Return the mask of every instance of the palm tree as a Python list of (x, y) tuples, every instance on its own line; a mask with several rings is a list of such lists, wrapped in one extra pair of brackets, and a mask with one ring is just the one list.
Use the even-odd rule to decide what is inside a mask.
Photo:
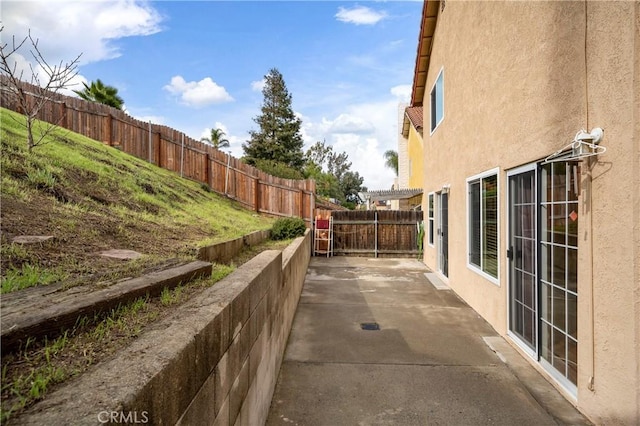
[(398, 157), (398, 153), (393, 150), (389, 150), (384, 153), (385, 162), (385, 166), (395, 171), (396, 175), (397, 176), (399, 172)]
[(74, 90), (75, 93), (83, 99), (89, 101), (103, 104), (122, 110), (124, 106), (124, 100), (117, 94), (118, 89), (112, 86), (104, 85), (100, 78), (88, 85), (83, 82), (84, 90)]
[(201, 138), (201, 141), (211, 144), (214, 148), (218, 149), (230, 146), (228, 139), (224, 138), (225, 132), (221, 129), (217, 128), (213, 128), (211, 131), (210, 138), (205, 137)]

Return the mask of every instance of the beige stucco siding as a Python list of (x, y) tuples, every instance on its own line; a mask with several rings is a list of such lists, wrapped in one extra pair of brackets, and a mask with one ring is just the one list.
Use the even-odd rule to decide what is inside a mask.
[(422, 135), (412, 126), (410, 125), (408, 141), (408, 157), (410, 162), (408, 184), (408, 188), (421, 188), (423, 183), (423, 155), (424, 155)]
[[(501, 333), (507, 335), (506, 184), (508, 170), (542, 159), (570, 143), (578, 129), (605, 128), (603, 144), (608, 151), (592, 164), (584, 162), (580, 202), (578, 280), (579, 291), (578, 324), (578, 375), (577, 406), (595, 422), (640, 420), (640, 235), (640, 150), (638, 98), (640, 90), (639, 2), (448, 2), (438, 16), (426, 85), (424, 104), (424, 194), (449, 186), (449, 285)], [(493, 283), (467, 266), (467, 178), (497, 168), (499, 172), (500, 267), (498, 284)], [(430, 136), (430, 92), (441, 68), (444, 72), (444, 120)], [(425, 246), (424, 262), (437, 271), (437, 246)], [(589, 380), (594, 376), (594, 389), (589, 390)], [(427, 211), (427, 196), (422, 207)]]
[[(640, 380), (639, 376), (640, 352), (639, 342), (640, 278), (638, 274), (640, 219), (639, 207), (640, 185), (638, 170), (640, 166), (640, 139), (638, 129), (638, 94), (640, 90), (640, 23), (640, 7), (638, 2), (610, 3), (590, 2), (587, 7), (589, 28), (587, 42), (589, 110), (589, 125), (605, 128), (605, 138), (602, 143), (608, 150), (591, 168), (591, 198), (588, 185), (583, 191), (585, 217), (591, 213), (592, 226), (581, 233), (579, 273), (584, 273), (585, 280), (579, 280), (585, 297), (591, 289), (588, 277), (592, 262), (593, 278), (594, 348), (591, 337), (591, 323), (581, 321), (579, 327), (582, 351), (579, 358), (579, 377), (583, 384), (594, 374), (594, 392), (589, 391), (585, 386), (579, 386), (579, 407), (598, 421), (605, 424), (619, 419), (632, 424), (640, 421)], [(591, 298), (583, 297), (579, 299), (579, 318), (590, 317)]]
[[(444, 69), (444, 119), (429, 138), (425, 137), (425, 192), (437, 191), (444, 185), (450, 184), (449, 224), (450, 285), (501, 333), (506, 332), (504, 239), (505, 229), (505, 170), (545, 157), (565, 145), (583, 125), (585, 114), (583, 65), (585, 51), (563, 47), (569, 44), (576, 47), (583, 38), (580, 21), (582, 6), (559, 8), (558, 3), (510, 2), (448, 2), (438, 18), (424, 104), (429, 105), (429, 94), (440, 69)], [(466, 178), (499, 167), (500, 207), (500, 286), (495, 285), (467, 267), (467, 197)], [(431, 267), (435, 266), (436, 254), (434, 249), (424, 259)], [(570, 43), (557, 44), (557, 38), (570, 39)], [(425, 128), (429, 122), (429, 110), (425, 108)]]

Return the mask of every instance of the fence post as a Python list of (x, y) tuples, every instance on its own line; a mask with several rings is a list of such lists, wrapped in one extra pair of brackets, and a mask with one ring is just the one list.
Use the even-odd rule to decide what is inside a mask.
[(65, 101), (61, 103), (62, 114), (61, 121), (63, 123), (63, 127), (66, 129), (68, 129), (68, 124), (67, 109), (67, 105), (66, 101)]
[(107, 117), (107, 142), (108, 146), (113, 146), (113, 116), (110, 112)]
[(255, 211), (259, 213), (260, 209), (260, 181), (259, 177), (256, 177), (254, 181), (255, 183), (254, 195), (255, 195), (254, 201), (254, 205)]
[(181, 158), (180, 167), (180, 174), (182, 178), (183, 176), (184, 156), (184, 132), (182, 135)]
[(153, 163), (152, 151), (152, 136), (151, 125), (151, 121), (149, 121), (148, 124), (148, 161), (151, 163)]
[(210, 188), (213, 188), (213, 170), (212, 165), (211, 156), (208, 152), (206, 158), (206, 181)]
[(299, 191), (299, 217), (303, 218), (304, 220), (304, 208), (303, 204), (304, 198), (304, 192), (301, 188)]
[[(158, 140), (157, 147), (157, 164), (158, 166), (166, 169), (163, 158), (162, 157), (163, 148), (162, 141), (162, 128), (160, 128), (157, 134), (157, 142)], [(154, 143), (155, 145), (155, 140)]]
[[(316, 211), (315, 202), (315, 192), (316, 190), (315, 185), (315, 181), (310, 180), (309, 178), (306, 182), (305, 187), (310, 189), (309, 200), (309, 207), (310, 221), (312, 225), (315, 217), (315, 209)], [(307, 183), (309, 183), (309, 187), (307, 187)]]
[(374, 236), (375, 240), (374, 245), (374, 255), (376, 259), (378, 256), (378, 216), (377, 211), (374, 211)]
[(230, 158), (230, 153), (227, 153), (227, 165), (225, 179), (225, 185), (224, 194), (227, 195), (228, 186), (229, 176)]

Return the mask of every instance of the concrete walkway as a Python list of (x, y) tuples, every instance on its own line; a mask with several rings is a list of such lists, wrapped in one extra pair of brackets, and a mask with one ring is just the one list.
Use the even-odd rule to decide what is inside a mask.
[(425, 276), (428, 269), (421, 262), (411, 259), (375, 259), (340, 257), (326, 258), (314, 257), (311, 261), (272, 402), (267, 425), (528, 425), (589, 424), (561, 395), (474, 311), (449, 290), (437, 290)]

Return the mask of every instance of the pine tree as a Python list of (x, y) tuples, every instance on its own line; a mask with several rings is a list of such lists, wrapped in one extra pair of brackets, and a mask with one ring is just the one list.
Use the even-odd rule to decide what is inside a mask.
[(255, 165), (258, 160), (269, 160), (285, 164), (290, 167), (299, 169), (303, 166), (304, 160), (302, 148), (304, 143), (300, 132), (301, 120), (295, 116), (291, 105), (292, 101), (291, 95), (287, 89), (282, 74), (273, 67), (265, 77), (265, 85), (262, 91), (264, 97), (261, 114), (253, 119), (260, 127), (259, 131), (250, 131), (250, 140), (243, 144), (244, 160), (249, 164)]

